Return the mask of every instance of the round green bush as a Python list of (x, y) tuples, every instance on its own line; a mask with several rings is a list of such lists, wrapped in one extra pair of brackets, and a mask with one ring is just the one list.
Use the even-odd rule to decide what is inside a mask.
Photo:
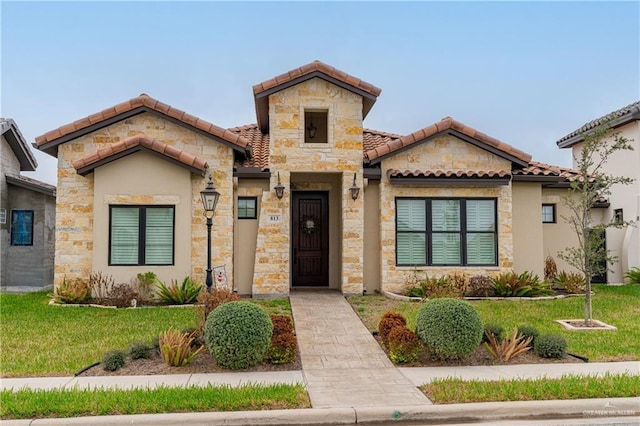
[(487, 332), (491, 332), (495, 337), (497, 342), (502, 341), (503, 337), (504, 329), (501, 325), (494, 323), (486, 323), (483, 328), (483, 333), (482, 342), (488, 342)]
[(535, 353), (540, 357), (545, 358), (564, 358), (566, 355), (566, 349), (567, 345), (566, 340), (562, 335), (550, 333), (548, 334), (542, 334), (535, 339), (534, 348)]
[(480, 344), (483, 334), (483, 328), (481, 318), (472, 305), (467, 302), (456, 299), (444, 298), (427, 301), (418, 311), (416, 332), (430, 355), (436, 358), (445, 360), (463, 358), (474, 352)]
[(102, 361), (103, 369), (107, 371), (117, 371), (125, 365), (125, 358), (126, 356), (124, 351), (118, 350), (114, 350), (105, 354)]
[(153, 350), (154, 350), (153, 346), (147, 343), (139, 341), (135, 341), (129, 348), (129, 354), (130, 358), (134, 360), (139, 359), (147, 359), (151, 358)]
[(245, 301), (234, 301), (220, 305), (211, 312), (206, 321), (204, 329), (205, 342), (210, 352), (217, 364), (223, 367), (233, 369), (241, 369), (253, 366), (263, 359), (269, 348), (273, 331), (273, 326), (269, 315), (260, 307), (253, 303)]
[(539, 335), (539, 331), (535, 327), (527, 325), (521, 325), (517, 327), (517, 334), (524, 337), (524, 339), (531, 337), (531, 341), (529, 345), (529, 347), (533, 347), (535, 342), (535, 341)]

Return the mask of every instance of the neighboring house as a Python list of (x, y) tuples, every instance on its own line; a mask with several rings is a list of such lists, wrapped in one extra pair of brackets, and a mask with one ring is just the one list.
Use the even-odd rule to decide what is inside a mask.
[[(623, 176), (635, 179), (631, 185), (617, 185), (612, 188), (612, 193), (606, 204), (593, 213), (594, 219), (609, 222), (613, 220), (630, 221), (640, 224), (640, 100), (625, 107), (588, 122), (578, 129), (559, 139), (556, 143), (561, 148), (571, 148), (575, 166), (583, 145), (583, 135), (603, 123), (610, 121), (610, 125), (613, 129), (611, 133), (617, 133), (630, 140), (634, 150), (614, 153), (604, 167), (604, 172), (616, 176)], [(640, 231), (638, 226), (628, 226), (620, 228), (609, 228), (606, 232), (606, 246), (619, 261), (613, 265), (609, 265), (610, 270), (602, 282), (615, 283), (623, 282), (623, 273), (633, 267), (640, 267)]]
[(51, 287), (53, 282), (55, 207), (55, 187), (33, 179), (20, 175), (20, 171), (34, 171), (37, 166), (36, 160), (13, 119), (0, 118), (1, 145), (0, 152), (0, 284), (3, 290), (21, 289), (21, 290)]
[[(202, 280), (207, 263), (206, 228), (199, 192), (205, 188), (209, 171), (221, 196), (215, 213), (213, 229), (213, 266), (225, 266), (228, 281), (239, 294), (286, 295), (292, 288), (308, 286), (328, 287), (348, 294), (401, 289), (416, 272), (437, 275), (460, 270), (470, 274), (529, 270), (542, 275), (545, 256), (564, 247), (571, 238), (569, 227), (558, 222), (560, 201), (574, 172), (532, 161), (530, 155), (448, 117), (406, 136), (365, 129), (362, 123), (382, 90), (321, 62), (316, 61), (253, 86), (257, 123), (226, 130), (161, 102), (144, 94), (36, 137), (37, 148), (59, 159), (56, 250), (56, 284), (66, 277), (86, 277), (94, 270), (112, 275), (119, 282), (127, 282), (138, 273), (153, 269), (164, 282), (190, 275)], [(285, 189), (280, 199), (276, 194), (276, 187)]]

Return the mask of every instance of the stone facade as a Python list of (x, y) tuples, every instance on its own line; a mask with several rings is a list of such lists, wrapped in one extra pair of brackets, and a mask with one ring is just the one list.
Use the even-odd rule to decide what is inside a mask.
[[(277, 185), (277, 172), (286, 190), (282, 200), (277, 199), (272, 191), (264, 192), (262, 198), (254, 274), (253, 294), (287, 294), (291, 283), (290, 255), (291, 239), (291, 186), (292, 174), (301, 173), (341, 173), (341, 187), (329, 191), (340, 191), (341, 215), (339, 227), (341, 227), (340, 288), (343, 293), (361, 294), (363, 289), (362, 272), (363, 244), (363, 197), (352, 201), (348, 189), (352, 185), (354, 172), (359, 187), (363, 186), (362, 169), (363, 136), (362, 117), (362, 97), (319, 78), (314, 78), (297, 85), (287, 88), (269, 96), (269, 106), (271, 189)], [(328, 137), (326, 143), (304, 143), (305, 121), (305, 110), (327, 111), (328, 121)], [(268, 215), (279, 215), (282, 219), (280, 223), (274, 224), (267, 222)]]
[[(511, 171), (511, 162), (449, 135), (445, 135), (424, 143), (407, 151), (399, 153), (382, 161), (383, 175), (380, 186), (380, 229), (382, 251), (381, 258), (381, 289), (385, 291), (402, 291), (417, 272), (421, 275), (438, 276), (455, 272), (492, 274), (510, 270), (513, 266), (512, 207), (511, 185), (491, 187), (424, 187), (407, 185), (392, 186), (383, 172), (390, 169), (409, 170), (482, 170)], [(396, 197), (484, 197), (497, 199), (498, 217), (498, 267), (470, 267), (396, 266), (395, 201)]]
[[(94, 172), (84, 176), (79, 175), (70, 163), (133, 135), (142, 133), (161, 142), (192, 154), (207, 161), (216, 187), (221, 194), (214, 219), (212, 234), (213, 247), (212, 256), (212, 265), (226, 265), (228, 275), (233, 277), (233, 154), (230, 148), (200, 134), (149, 113), (143, 113), (87, 134), (67, 143), (60, 145), (58, 149), (58, 189), (56, 227), (56, 250), (55, 283), (59, 284), (63, 279), (86, 278), (92, 271), (94, 260), (94, 226), (98, 232), (108, 232), (109, 223), (94, 223)], [(206, 187), (206, 179), (196, 174), (190, 174), (190, 199), (183, 201), (190, 204), (192, 234), (191, 239), (191, 265), (175, 265), (176, 270), (183, 275), (186, 270), (196, 279), (204, 281), (207, 249), (206, 224), (199, 192)], [(128, 187), (123, 187), (121, 192), (105, 198), (105, 202), (121, 199), (128, 200), (135, 204), (153, 204), (173, 194), (136, 193), (136, 181)], [(150, 266), (141, 266), (139, 273), (155, 269)], [(112, 266), (100, 272), (107, 273), (120, 267)], [(162, 176), (148, 176), (149, 180), (159, 180)], [(179, 167), (167, 162), (165, 167)]]

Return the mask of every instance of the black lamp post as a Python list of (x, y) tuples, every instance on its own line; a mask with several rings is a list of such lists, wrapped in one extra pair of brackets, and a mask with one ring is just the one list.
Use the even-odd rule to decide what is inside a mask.
[(211, 236), (212, 220), (220, 194), (214, 187), (211, 174), (209, 174), (209, 180), (205, 189), (200, 192), (204, 210), (204, 214), (207, 219), (206, 226), (207, 224), (207, 257), (206, 284), (208, 293), (211, 289), (213, 281), (212, 277), (211, 256)]

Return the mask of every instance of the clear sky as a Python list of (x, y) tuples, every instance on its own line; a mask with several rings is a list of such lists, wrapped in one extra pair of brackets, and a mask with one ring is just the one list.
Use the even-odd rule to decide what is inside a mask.
[[(1, 116), (15, 119), (29, 143), (43, 133), (143, 93), (225, 128), (256, 122), (251, 86), (317, 59), (382, 88), (382, 94), (364, 122), (365, 127), (404, 135), (449, 116), (533, 155), (535, 160), (570, 167), (570, 152), (556, 148), (555, 141), (588, 121), (640, 99), (640, 2), (626, 2), (158, 2), (1, 2)], [(38, 151), (39, 171), (27, 175), (55, 184), (55, 159)]]

